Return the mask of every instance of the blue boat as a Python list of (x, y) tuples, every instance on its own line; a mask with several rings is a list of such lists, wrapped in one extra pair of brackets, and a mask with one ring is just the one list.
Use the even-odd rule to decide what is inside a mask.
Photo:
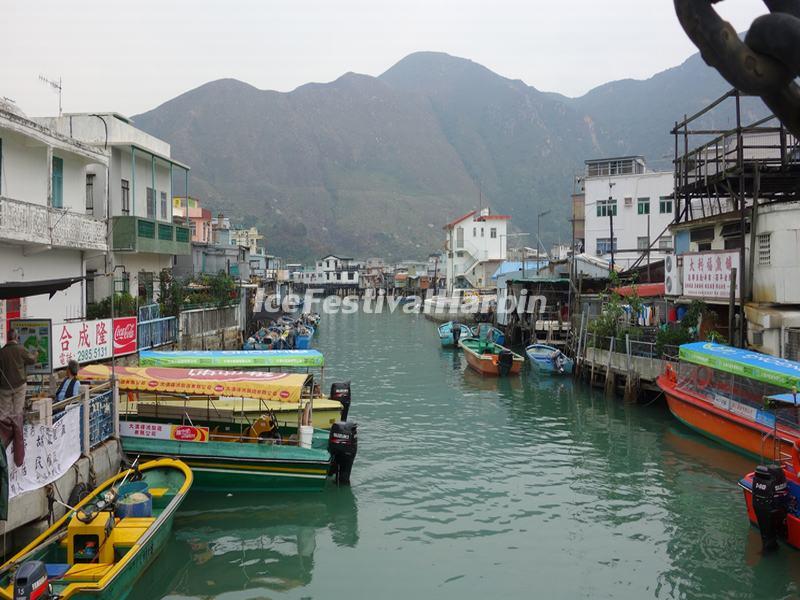
[(526, 353), (529, 359), (537, 368), (539, 372), (555, 375), (564, 375), (573, 373), (574, 361), (565, 355), (558, 348), (544, 344), (532, 344), (526, 348)]
[(294, 349), (309, 349), (311, 344), (311, 340), (315, 332), (314, 326), (306, 325), (301, 325), (295, 329), (294, 345)]
[(493, 342), (500, 345), (505, 345), (505, 336), (503, 332), (489, 323), (480, 323), (472, 328), (472, 336), (480, 338), (482, 340)]
[[(438, 327), (438, 331), (442, 347), (458, 347), (458, 339), (472, 337), (472, 331), (468, 325), (451, 321), (445, 323)], [(456, 329), (456, 333), (454, 337), (454, 327)]]

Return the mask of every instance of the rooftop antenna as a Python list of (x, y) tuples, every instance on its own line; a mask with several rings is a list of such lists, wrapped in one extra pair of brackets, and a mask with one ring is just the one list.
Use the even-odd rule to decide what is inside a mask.
[(59, 117), (62, 116), (62, 81), (60, 76), (58, 81), (52, 80), (40, 74), (39, 76), (39, 80), (44, 83), (48, 85), (57, 92), (58, 96), (59, 108)]

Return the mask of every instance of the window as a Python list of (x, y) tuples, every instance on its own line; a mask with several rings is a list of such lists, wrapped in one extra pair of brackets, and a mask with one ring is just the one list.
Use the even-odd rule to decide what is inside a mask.
[(147, 187), (146, 196), (146, 214), (147, 218), (151, 219), (155, 219), (156, 215), (155, 214), (156, 209), (155, 202), (155, 189)]
[(95, 304), (95, 284), (96, 270), (86, 270), (86, 280), (85, 287), (86, 301), (87, 305)]
[(462, 251), (458, 251), (456, 254), (457, 257), (462, 258), (464, 257), (465, 253)]
[(464, 231), (463, 227), (458, 227), (456, 230), (456, 248), (463, 248), (464, 246)]
[(650, 214), (650, 197), (642, 197), (637, 199), (637, 211), (639, 215), (645, 215)]
[(637, 237), (637, 249), (640, 250), (647, 250), (650, 244), (649, 242), (649, 238), (646, 236), (639, 236), (641, 237)]
[(85, 208), (87, 212), (94, 211), (94, 188), (95, 174), (87, 173), (86, 176), (86, 201)]
[(757, 239), (758, 265), (771, 265), (771, 233), (766, 233), (757, 235)]
[(496, 239), (497, 237), (497, 229), (495, 228), (491, 228), (490, 231), (490, 238), (492, 239)]
[(480, 232), (481, 237), (484, 237), (484, 229), (485, 228), (481, 227)]
[[(612, 246), (610, 238), (597, 238), (597, 254), (600, 255), (612, 252)], [(613, 238), (613, 250), (616, 251), (617, 249), (617, 238)]]
[(54, 208), (63, 208), (63, 159), (56, 157), (52, 157), (51, 206)]
[(138, 281), (138, 297), (144, 300), (145, 303), (151, 303), (153, 300), (153, 292), (154, 272), (139, 271), (137, 279)]
[(477, 237), (477, 228), (475, 227), (473, 227), (473, 238)]
[(160, 194), (161, 208), (161, 216), (162, 220), (168, 220), (168, 216), (167, 197), (166, 192), (162, 191)]
[(659, 240), (659, 244), (658, 246), (660, 250), (673, 250), (673, 240), (672, 236), (662, 236)]
[(617, 217), (617, 203), (616, 199), (605, 199), (597, 201), (597, 217), (606, 217), (612, 215)]
[(130, 215), (130, 198), (129, 181), (122, 179), (121, 182), (121, 211), (123, 215)]
[(662, 195), (659, 199), (659, 210), (660, 214), (668, 214), (672, 212), (673, 208), (673, 203), (671, 198)]
[(710, 251), (712, 246), (711, 242), (700, 242), (702, 243), (698, 243), (698, 252), (701, 252)]

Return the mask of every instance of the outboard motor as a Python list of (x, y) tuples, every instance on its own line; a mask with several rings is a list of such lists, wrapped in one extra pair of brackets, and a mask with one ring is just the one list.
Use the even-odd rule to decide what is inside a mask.
[(329, 435), (328, 450), (331, 455), (333, 460), (332, 467), (332, 472), (335, 476), (338, 485), (350, 485), (350, 475), (352, 467), (357, 451), (357, 423), (351, 422), (338, 421), (332, 424)]
[(762, 540), (763, 551), (771, 551), (778, 548), (777, 537), (785, 534), (785, 523), (787, 511), (788, 488), (784, 472), (779, 465), (771, 464), (757, 466), (754, 473), (752, 488), (753, 506)]
[(502, 350), (499, 355), (498, 359), (499, 375), (505, 376), (509, 374), (513, 365), (513, 353), (508, 350)]
[(14, 600), (47, 600), (52, 598), (51, 588), (49, 582), (45, 564), (40, 561), (32, 560), (22, 564), (17, 571), (14, 578)]
[(342, 421), (347, 421), (351, 402), (351, 381), (336, 383), (332, 383), (330, 390), (330, 399), (339, 401), (343, 407), (341, 418)]
[(461, 327), (460, 323), (453, 322), (451, 326), (451, 330), (454, 343), (457, 346), (459, 342), (461, 334)]

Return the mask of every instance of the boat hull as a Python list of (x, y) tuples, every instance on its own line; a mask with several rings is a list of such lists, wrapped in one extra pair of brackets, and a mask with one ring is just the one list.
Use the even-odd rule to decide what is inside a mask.
[(195, 476), (193, 488), (206, 491), (253, 492), (279, 492), (320, 491), (325, 487), (330, 467), (330, 457), (327, 452), (316, 448), (305, 449), (294, 446), (274, 446), (251, 443), (210, 441), (206, 443), (182, 442), (171, 440), (157, 440), (126, 436), (122, 436), (122, 445), (126, 453), (143, 457), (166, 456), (180, 459), (191, 468)]
[[(713, 403), (685, 393), (678, 389), (664, 374), (657, 379), (657, 385), (664, 392), (670, 412), (679, 420), (691, 428), (708, 437), (758, 459), (764, 456), (773, 458), (773, 429), (716, 407)], [(779, 451), (788, 455), (794, 442), (800, 440), (799, 432), (778, 429)]]
[[(783, 540), (795, 549), (800, 549), (800, 518), (797, 513), (790, 510), (786, 516), (785, 528)], [(750, 473), (739, 481), (739, 485), (742, 489), (747, 511), (748, 518), (752, 526), (758, 528), (758, 522), (753, 505), (753, 497), (752, 488), (754, 473)], [(786, 474), (789, 493), (795, 500), (800, 494), (800, 487), (797, 480), (791, 473), (784, 470)]]
[(538, 372), (555, 376), (572, 374), (574, 366), (574, 362), (572, 358), (564, 357), (563, 370), (558, 370), (554, 365), (552, 359), (548, 356), (535, 353), (529, 349), (526, 350), (526, 354), (531, 363), (533, 364)]

